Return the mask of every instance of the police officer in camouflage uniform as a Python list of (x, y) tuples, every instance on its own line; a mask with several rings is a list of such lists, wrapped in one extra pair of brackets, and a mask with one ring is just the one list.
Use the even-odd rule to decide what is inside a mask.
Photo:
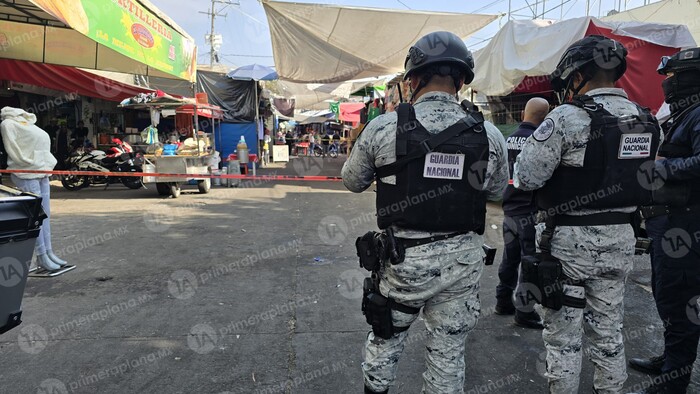
[(566, 103), (553, 110), (528, 140), (516, 160), (513, 179), (515, 187), (525, 190), (537, 190), (538, 206), (547, 214), (547, 222), (536, 225), (538, 246), (541, 251), (546, 238), (551, 257), (559, 261), (560, 283), (548, 289), (536, 289), (542, 293), (560, 289), (565, 299), (560, 309), (542, 308), (544, 324), (543, 337), (546, 349), (546, 372), (550, 393), (578, 393), (582, 357), (582, 334), (586, 334), (589, 347), (588, 356), (595, 366), (594, 393), (620, 393), (627, 378), (622, 330), (625, 280), (632, 267), (635, 248), (635, 234), (631, 225), (632, 215), (645, 192), (637, 180), (637, 173), (642, 165), (653, 161), (659, 138), (658, 124), (648, 112), (630, 101), (622, 89), (614, 87), (614, 82), (622, 76), (626, 68), (626, 50), (619, 42), (600, 36), (589, 36), (574, 43), (565, 51), (552, 77), (553, 88)]
[[(378, 116), (363, 131), (342, 170), (343, 182), (350, 191), (363, 192), (377, 179), (377, 211), (379, 228), (391, 230), (405, 248), (405, 258), (400, 263), (384, 262), (380, 274), (380, 292), (393, 302), (408, 308), (390, 309), (394, 334), (385, 339), (370, 332), (366, 341), (362, 366), (366, 393), (385, 393), (394, 382), (398, 361), (408, 334), (406, 330), (422, 311), (428, 333), (423, 393), (460, 393), (464, 391), (465, 360), (464, 351), (467, 334), (475, 326), (480, 312), (479, 283), (485, 255), (482, 249), (486, 200), (499, 200), (509, 179), (504, 137), (497, 128), (483, 119), (470, 105), (459, 103), (456, 97), (460, 88), (473, 80), (473, 57), (461, 39), (450, 32), (435, 32), (422, 37), (409, 51), (405, 65), (412, 92), (412, 105), (401, 104), (397, 111)], [(461, 132), (438, 146), (433, 140), (460, 128)]]
[(665, 136), (654, 169), (657, 173), (653, 205), (641, 208), (642, 214), (646, 221), (646, 229), (652, 240), (651, 262), (652, 268), (652, 287), (659, 315), (664, 324), (664, 354), (648, 359), (629, 359), (632, 368), (658, 376), (652, 386), (645, 389), (644, 394), (659, 393), (685, 393), (689, 384), (700, 338), (700, 318), (698, 314), (698, 297), (700, 293), (700, 48), (691, 48), (662, 59), (658, 72), (668, 77), (662, 83), (666, 102), (670, 105), (671, 117), (665, 125)]

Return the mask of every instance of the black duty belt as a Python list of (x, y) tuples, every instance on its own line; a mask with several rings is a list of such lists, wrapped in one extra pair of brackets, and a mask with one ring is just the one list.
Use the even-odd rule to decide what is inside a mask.
[(648, 219), (659, 216), (671, 214), (698, 213), (700, 213), (700, 205), (695, 205), (684, 207), (674, 207), (666, 205), (655, 205), (653, 206), (648, 206), (640, 207), (641, 214), (644, 219)]
[(556, 226), (596, 226), (622, 224), (631, 224), (633, 219), (633, 213), (606, 212), (602, 213), (578, 216), (568, 215), (556, 215)]
[(397, 238), (403, 245), (405, 249), (419, 246), (430, 243), (444, 240), (460, 235), (469, 233), (467, 232), (456, 232), (442, 235), (416, 239), (412, 238)]

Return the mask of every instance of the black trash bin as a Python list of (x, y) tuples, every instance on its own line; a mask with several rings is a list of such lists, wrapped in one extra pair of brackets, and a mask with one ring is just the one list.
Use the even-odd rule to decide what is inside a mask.
[(5, 332), (21, 324), (21, 304), (34, 249), (42, 221), (46, 216), (41, 206), (41, 197), (12, 188), (0, 184), (0, 334)]

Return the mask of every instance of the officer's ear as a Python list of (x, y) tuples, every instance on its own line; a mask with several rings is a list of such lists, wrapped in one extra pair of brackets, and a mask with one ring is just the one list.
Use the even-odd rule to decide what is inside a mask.
[(460, 79), (456, 87), (457, 89), (457, 94), (463, 88), (465, 79), (464, 77), (460, 77)]

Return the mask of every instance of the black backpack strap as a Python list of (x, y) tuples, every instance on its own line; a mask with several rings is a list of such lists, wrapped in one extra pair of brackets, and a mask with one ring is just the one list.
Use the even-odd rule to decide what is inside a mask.
[(411, 131), (418, 127), (418, 123), (416, 118), (415, 111), (412, 105), (408, 103), (400, 103), (397, 109), (397, 114), (398, 118), (397, 121), (396, 144), (396, 157), (407, 155), (408, 138)]
[[(377, 177), (381, 178), (396, 174), (406, 165), (413, 160), (422, 157), (450, 139), (466, 131), (483, 124), (484, 120), (483, 115), (479, 112), (469, 112), (466, 116), (444, 130), (421, 142), (420, 146), (402, 157), (397, 153), (397, 161), (393, 163), (381, 167), (376, 170)], [(397, 129), (397, 138), (406, 132), (401, 133), (402, 129)]]

